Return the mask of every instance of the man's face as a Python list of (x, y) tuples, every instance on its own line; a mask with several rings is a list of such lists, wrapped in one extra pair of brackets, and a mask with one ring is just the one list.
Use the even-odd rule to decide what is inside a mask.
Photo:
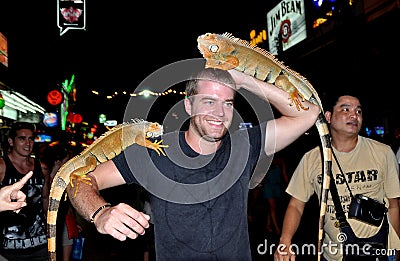
[(358, 135), (359, 132), (362, 126), (362, 122), (363, 118), (361, 105), (358, 99), (352, 96), (341, 96), (338, 101), (333, 110), (329, 118), (327, 119), (330, 124), (331, 130), (342, 134), (353, 135)]
[(186, 110), (191, 116), (191, 124), (193, 128), (199, 136), (209, 141), (218, 141), (225, 135), (232, 122), (233, 114), (233, 103), (235, 90), (225, 85), (216, 82), (203, 80), (205, 81), (200, 81), (197, 90), (198, 94), (192, 97), (192, 104), (187, 99), (186, 104)]
[(10, 146), (12, 146), (13, 151), (22, 156), (29, 156), (33, 150), (34, 142), (35, 137), (33, 132), (31, 130), (27, 129), (22, 129), (17, 131), (17, 134), (14, 140), (10, 139), (9, 140)]

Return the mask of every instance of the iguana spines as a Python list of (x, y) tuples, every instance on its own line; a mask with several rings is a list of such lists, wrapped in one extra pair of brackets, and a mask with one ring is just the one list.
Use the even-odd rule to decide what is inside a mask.
[(258, 79), (272, 83), (291, 94), (291, 105), (295, 104), (297, 108), (307, 109), (302, 106), (301, 102), (297, 96), (299, 95), (302, 100), (307, 100), (320, 106), (322, 111), (321, 102), (317, 92), (307, 79), (278, 60), (274, 55), (263, 49), (251, 44), (247, 41), (235, 37), (229, 33), (219, 34), (207, 33), (197, 37), (198, 47), (200, 52), (206, 60), (206, 67), (218, 68), (224, 70), (235, 69), (253, 76)]
[(150, 122), (140, 119), (135, 119), (130, 122), (120, 124), (116, 126), (102, 135), (88, 147), (79, 154), (75, 156), (62, 165), (56, 174), (51, 185), (49, 200), (49, 205), (47, 215), (48, 248), (49, 260), (56, 260), (56, 227), (57, 215), (61, 199), (68, 185), (75, 187), (75, 195), (79, 187), (80, 182), (91, 185), (89, 177), (86, 177), (87, 174), (95, 169), (97, 165), (113, 158), (130, 146), (136, 144), (155, 150), (159, 155), (162, 154), (165, 156), (163, 149), (168, 147), (168, 145), (161, 145), (162, 140), (152, 142), (146, 138), (155, 138), (163, 135), (163, 126), (155, 122)]

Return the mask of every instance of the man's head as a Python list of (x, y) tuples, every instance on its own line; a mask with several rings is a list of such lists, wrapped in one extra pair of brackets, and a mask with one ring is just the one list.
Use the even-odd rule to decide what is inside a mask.
[(22, 156), (29, 156), (33, 149), (35, 137), (35, 125), (30, 123), (24, 122), (15, 122), (11, 127), (8, 137), (8, 142), (13, 151)]
[(67, 148), (67, 145), (65, 145), (61, 143), (60, 143), (53, 146), (49, 146), (45, 148), (42, 154), (41, 162), (45, 164), (48, 172), (50, 173), (55, 165), (59, 165), (59, 167), (63, 164), (70, 158), (70, 154)]
[(332, 133), (336, 133), (348, 135), (357, 135), (361, 129), (363, 120), (362, 107), (360, 102), (358, 98), (350, 95), (343, 95), (332, 100), (332, 102), (328, 104), (325, 114), (326, 119), (330, 126)]
[(229, 72), (217, 69), (208, 68), (203, 70), (187, 83), (187, 89), (186, 87), (187, 97), (185, 100), (185, 110), (190, 116), (190, 129), (194, 131), (196, 135), (209, 141), (218, 141), (225, 135), (232, 122), (233, 114), (233, 104), (236, 93), (236, 84)]

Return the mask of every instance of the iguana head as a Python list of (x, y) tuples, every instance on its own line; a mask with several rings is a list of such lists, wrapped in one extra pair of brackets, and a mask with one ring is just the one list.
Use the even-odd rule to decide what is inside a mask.
[(150, 138), (154, 138), (162, 135), (163, 133), (163, 126), (156, 122), (149, 122), (147, 127), (146, 128), (146, 137)]
[(206, 68), (216, 68), (224, 70), (232, 69), (238, 66), (239, 62), (237, 58), (230, 54), (236, 49), (231, 43), (229, 38), (225, 35), (222, 35), (210, 33), (207, 33), (202, 35), (197, 38), (198, 48), (200, 52), (206, 60)]

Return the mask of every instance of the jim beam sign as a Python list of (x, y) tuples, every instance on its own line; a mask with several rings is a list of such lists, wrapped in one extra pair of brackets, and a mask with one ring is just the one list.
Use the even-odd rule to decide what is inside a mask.
[(305, 15), (304, 2), (303, 0), (293, 1), (286, 0), (282, 1), (271, 10), (267, 14), (267, 23), (269, 50), (272, 54), (276, 55), (278, 54), (279, 46), (280, 44), (282, 46), (282, 50), (284, 51), (295, 45), (307, 37)]

